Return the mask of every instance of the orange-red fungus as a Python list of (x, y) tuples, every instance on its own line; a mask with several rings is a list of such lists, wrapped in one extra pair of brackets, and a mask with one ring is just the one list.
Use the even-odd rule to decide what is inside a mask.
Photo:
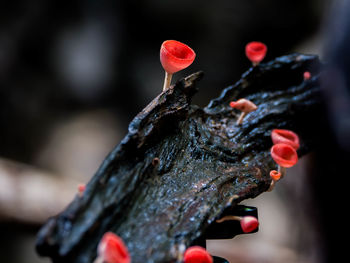
[(296, 151), (293, 147), (288, 144), (283, 143), (279, 143), (272, 146), (271, 151), (271, 155), (274, 160), (279, 166), (287, 168), (294, 166), (298, 161), (298, 156)]
[(257, 109), (257, 106), (252, 102), (248, 100), (243, 98), (244, 99), (239, 99), (239, 100), (235, 102), (236, 101), (231, 101), (230, 103), (230, 107), (235, 108), (243, 112), (248, 113)]
[(240, 99), (237, 101), (231, 101), (229, 105), (231, 106), (229, 107), (235, 108), (241, 111), (241, 115), (239, 117), (237, 121), (237, 124), (240, 125), (243, 121), (244, 118), (249, 112), (254, 111), (257, 109), (257, 106), (252, 102), (248, 100), (243, 98), (244, 99)]
[(259, 64), (264, 58), (266, 55), (267, 51), (267, 47), (264, 43), (255, 41), (248, 43), (245, 48), (245, 51), (246, 55), (251, 62), (255, 65)]
[(281, 173), (275, 170), (271, 170), (273, 171), (270, 171), (270, 176), (273, 181), (278, 181), (281, 177)]
[(115, 234), (111, 232), (106, 232), (108, 233), (105, 233), (100, 242), (98, 246), (98, 255), (102, 262), (109, 263), (129, 263), (131, 262), (131, 258), (129, 254), (128, 250), (123, 241), (120, 237)]
[(283, 143), (288, 144), (294, 148), (297, 151), (300, 146), (300, 144), (298, 135), (292, 131), (284, 129), (273, 129), (271, 133), (271, 138), (273, 142), (273, 144)]
[(192, 246), (187, 249), (184, 254), (184, 263), (212, 263), (213, 261), (212, 257), (203, 247), (197, 246)]
[(166, 72), (172, 74), (186, 68), (193, 63), (196, 55), (194, 51), (190, 47), (185, 44), (175, 40), (167, 40), (162, 43), (160, 51), (160, 60), (163, 67)]
[(252, 216), (244, 216), (240, 221), (241, 227), (244, 233), (249, 233), (253, 231), (259, 226), (259, 222), (258, 219)]

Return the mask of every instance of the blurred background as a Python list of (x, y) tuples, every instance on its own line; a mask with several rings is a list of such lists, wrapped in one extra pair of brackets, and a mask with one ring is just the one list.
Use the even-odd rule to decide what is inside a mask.
[[(204, 107), (227, 86), (233, 84), (250, 65), (244, 54), (245, 43), (255, 40), (267, 43), (268, 51), (265, 61), (293, 52), (299, 52), (322, 55), (326, 37), (324, 31), (330, 9), (335, 3), (347, 1), (315, 0), (298, 0), (290, 1), (270, 0), (258, 1), (219, 0), (215, 1), (161, 0), (138, 1), (86, 0), (59, 1), (53, 0), (20, 0), (3, 2), (0, 9), (0, 251), (0, 263), (31, 263), (50, 262), (34, 254), (35, 234), (47, 218), (60, 212), (73, 198), (77, 191), (77, 184), (88, 182), (105, 157), (127, 132), (128, 124), (136, 114), (161, 92), (164, 74), (159, 59), (160, 44), (166, 39), (176, 39), (189, 45), (197, 52), (196, 60), (190, 67), (174, 76), (173, 81), (198, 70), (203, 70), (205, 74), (193, 103)], [(325, 230), (320, 222), (312, 184), (311, 165), (315, 157), (311, 155), (305, 157), (272, 192), (245, 203), (258, 207), (261, 227), (258, 234), (239, 236), (232, 240), (208, 241), (208, 249), (213, 254), (227, 258), (231, 263), (292, 262), (325, 262), (326, 254)]]

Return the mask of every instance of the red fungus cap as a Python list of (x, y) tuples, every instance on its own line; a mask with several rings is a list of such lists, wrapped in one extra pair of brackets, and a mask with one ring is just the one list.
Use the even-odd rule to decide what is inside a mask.
[(273, 171), (270, 171), (270, 177), (273, 179), (271, 180), (278, 181), (281, 177), (281, 173), (275, 170), (271, 170)]
[(235, 108), (243, 112), (250, 113), (248, 112), (254, 111), (258, 108), (257, 107), (254, 103), (249, 100), (242, 98), (244, 99), (239, 99), (239, 100), (235, 102), (236, 101), (231, 101), (229, 105), (231, 106), (229, 107)]
[(311, 77), (311, 73), (307, 71), (303, 73), (304, 80), (309, 80)]
[(166, 72), (172, 74), (186, 68), (193, 63), (196, 55), (194, 51), (188, 46), (178, 41), (172, 40), (167, 40), (162, 43), (160, 51), (160, 60), (163, 67)]
[(264, 43), (260, 42), (253, 41), (253, 42), (248, 43), (245, 48), (245, 51), (246, 55), (251, 62), (254, 63), (258, 63), (262, 61), (266, 55), (267, 51), (267, 47)]
[(300, 146), (299, 138), (297, 134), (292, 131), (284, 129), (273, 129), (271, 133), (271, 138), (273, 142), (273, 144), (283, 143), (288, 144), (291, 146), (296, 150), (298, 150)]
[(100, 242), (98, 246), (98, 256), (104, 261), (102, 262), (111, 263), (130, 263), (131, 259), (128, 251), (127, 248), (124, 243), (120, 237), (111, 232), (106, 232), (108, 233), (105, 233)]
[(255, 217), (251, 216), (245, 216), (240, 220), (241, 227), (244, 233), (249, 233), (255, 230), (259, 225), (259, 221)]
[(197, 246), (192, 246), (185, 251), (184, 256), (184, 263), (212, 263), (213, 261), (212, 257), (203, 247)]
[(271, 149), (271, 155), (275, 162), (279, 165), (286, 168), (289, 168), (295, 165), (298, 161), (298, 156), (296, 151), (293, 147), (288, 144), (283, 143), (279, 143), (274, 145)]

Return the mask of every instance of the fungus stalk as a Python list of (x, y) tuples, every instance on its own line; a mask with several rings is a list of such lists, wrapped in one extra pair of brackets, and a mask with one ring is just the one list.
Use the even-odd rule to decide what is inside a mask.
[(165, 75), (163, 87), (163, 91), (167, 90), (170, 86), (173, 74), (171, 73), (167, 73), (169, 72), (165, 71)]

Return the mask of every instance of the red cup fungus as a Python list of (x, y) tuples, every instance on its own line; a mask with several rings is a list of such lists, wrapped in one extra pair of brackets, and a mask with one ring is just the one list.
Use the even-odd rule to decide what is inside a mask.
[(292, 131), (284, 129), (273, 129), (271, 133), (271, 137), (273, 144), (283, 143), (288, 144), (294, 148), (296, 150), (298, 150), (300, 146), (299, 138), (297, 134)]
[(213, 258), (212, 257), (203, 247), (197, 246), (192, 246), (187, 249), (184, 254), (184, 263), (211, 263), (213, 262)]
[(311, 73), (307, 71), (303, 73), (303, 76), (304, 80), (309, 80), (311, 77)]
[(256, 217), (250, 216), (244, 216), (240, 221), (241, 227), (244, 233), (249, 233), (255, 230), (259, 226), (259, 222)]
[(230, 107), (237, 109), (241, 111), (241, 115), (239, 117), (237, 121), (237, 125), (240, 125), (243, 121), (244, 117), (250, 112), (255, 111), (257, 108), (257, 106), (252, 102), (248, 100), (243, 98), (244, 99), (240, 99), (237, 101), (231, 101), (229, 105), (230, 105)]
[(274, 188), (276, 183), (281, 177), (281, 173), (275, 170), (271, 170), (270, 172), (270, 176), (272, 180), (269, 188), (268, 191), (272, 191)]
[(252, 62), (253, 66), (257, 66), (264, 58), (266, 55), (267, 51), (267, 47), (264, 43), (255, 41), (248, 43), (245, 48), (245, 51), (246, 55), (251, 62)]
[(274, 145), (273, 145), (270, 152), (272, 157), (274, 160), (278, 165), (278, 170), (281, 174), (281, 179), (284, 175), (285, 177), (286, 169), (287, 168), (289, 168), (295, 165), (298, 161), (298, 156), (296, 151), (293, 147), (288, 144), (283, 143), (279, 143)]
[(165, 71), (165, 78), (163, 87), (163, 91), (168, 89), (170, 85), (172, 76), (175, 73), (181, 70), (186, 68), (192, 64), (194, 60), (196, 55), (194, 51), (190, 47), (185, 44), (175, 40), (167, 40), (162, 43), (160, 51), (160, 60), (163, 67)]
[(215, 221), (218, 223), (221, 223), (225, 221), (232, 220), (234, 220), (239, 221), (243, 232), (245, 233), (249, 233), (253, 231), (259, 226), (259, 222), (258, 219), (252, 216), (243, 216), (245, 217), (229, 215), (227, 216), (225, 216)]
[(131, 262), (131, 258), (129, 254), (128, 250), (123, 241), (120, 237), (115, 234), (111, 232), (106, 232), (108, 233), (105, 233), (100, 242), (98, 246), (98, 257), (95, 261), (95, 263), (129, 263)]

